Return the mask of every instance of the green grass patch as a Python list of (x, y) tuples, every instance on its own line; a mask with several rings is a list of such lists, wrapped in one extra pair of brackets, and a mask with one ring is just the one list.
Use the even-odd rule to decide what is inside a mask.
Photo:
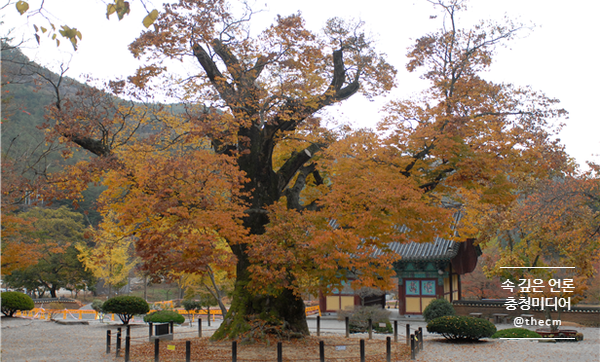
[(542, 336), (535, 332), (524, 328), (512, 328), (499, 330), (491, 336), (494, 338), (542, 338)]

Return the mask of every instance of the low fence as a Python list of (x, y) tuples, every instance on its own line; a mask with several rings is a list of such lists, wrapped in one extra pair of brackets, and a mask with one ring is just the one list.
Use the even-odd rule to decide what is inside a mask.
[[(191, 361), (195, 351), (211, 355), (210, 361), (228, 361), (237, 362), (258, 360), (250, 358), (241, 358), (238, 341), (232, 341), (229, 346), (224, 342), (216, 342), (212, 344), (192, 342), (185, 335), (197, 332), (177, 332), (178, 336), (183, 335), (184, 339), (173, 340), (174, 332), (172, 324), (169, 329), (171, 336), (167, 341), (158, 338), (152, 339), (152, 326), (149, 334), (140, 335), (141, 328), (120, 327), (115, 330), (107, 330), (106, 341), (106, 354), (115, 353), (116, 358), (124, 358), (125, 362), (131, 361), (133, 344), (136, 360), (143, 359), (150, 362), (153, 350), (154, 361), (159, 362), (161, 358)], [(411, 359), (415, 360), (417, 353), (423, 350), (423, 332), (421, 328), (411, 329), (409, 324), (406, 324), (406, 344), (398, 340), (399, 325), (397, 320), (393, 320), (394, 332), (394, 337), (386, 336), (385, 340), (372, 340), (372, 323), (369, 323), (369, 339), (367, 344), (365, 339), (350, 338), (348, 331), (348, 321), (346, 320), (346, 336), (347, 342), (339, 343), (320, 340), (318, 344), (318, 355), (316, 351), (317, 345), (309, 344), (303, 346), (303, 356), (298, 358), (289, 355), (285, 356), (285, 361), (345, 361), (349, 359), (365, 361), (367, 357), (371, 359), (390, 361), (400, 355), (406, 356), (409, 347)], [(283, 361), (286, 350), (282, 342), (278, 342), (275, 347), (263, 347), (269, 349), (268, 355), (261, 356), (260, 361)], [(202, 338), (202, 324), (198, 323), (198, 337)], [(321, 317), (317, 317), (317, 336), (320, 336), (319, 322)], [(340, 358), (340, 351), (344, 351), (345, 356)], [(183, 347), (185, 342), (185, 357)], [(148, 343), (148, 336), (152, 342)], [(135, 330), (137, 335), (131, 333)], [(383, 348), (385, 343), (385, 353)]]
[[(111, 313), (104, 314), (96, 312), (95, 310), (69, 309), (55, 309), (35, 308), (29, 311), (17, 311), (16, 316), (39, 319), (50, 319), (62, 316), (63, 320), (70, 318), (75, 319), (82, 320), (84, 315), (93, 315), (93, 318), (86, 318), (89, 319), (100, 319), (104, 320), (105, 316), (110, 316), (111, 321), (115, 321), (115, 315)], [(222, 316), (222, 312), (220, 309), (216, 309), (193, 311), (189, 311), (177, 309), (175, 311), (190, 318), (192, 323), (194, 322), (202, 316), (212, 316), (212, 320), (215, 321), (217, 316)], [(313, 307), (307, 307), (305, 310), (306, 315), (317, 314), (321, 316), (320, 306), (315, 306)], [(155, 310), (150, 310), (150, 313), (157, 311)]]
[[(50, 319), (62, 315), (64, 320), (69, 316), (74, 319), (82, 320), (84, 315), (88, 315), (90, 314), (94, 316), (93, 320), (98, 318), (99, 313), (93, 310), (69, 309), (60, 309), (62, 310), (53, 309), (35, 308), (28, 311), (17, 311), (15, 316), (20, 316), (28, 318), (45, 319)], [(114, 315), (112, 315), (112, 320), (114, 320)]]

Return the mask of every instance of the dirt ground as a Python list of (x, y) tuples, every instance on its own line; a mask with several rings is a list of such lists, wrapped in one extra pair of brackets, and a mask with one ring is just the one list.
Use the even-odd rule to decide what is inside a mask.
[[(1, 361), (32, 362), (93, 362), (124, 361), (124, 349), (120, 358), (115, 358), (115, 351), (117, 323), (102, 323), (90, 320), (89, 325), (63, 325), (49, 321), (32, 320), (23, 318), (1, 318)], [(499, 361), (562, 361), (595, 362), (600, 361), (600, 329), (576, 326), (585, 336), (584, 341), (575, 343), (542, 343), (537, 341), (485, 340), (477, 343), (463, 344), (449, 343), (439, 336), (426, 334), (424, 350), (417, 355), (416, 361)], [(366, 360), (372, 362), (385, 361), (385, 336), (375, 335), (371, 342), (365, 335), (353, 335), (349, 340), (339, 333), (326, 332), (320, 337), (313, 336), (300, 341), (283, 342), (283, 361), (319, 361), (319, 340), (324, 340), (326, 361), (359, 361), (359, 341), (362, 337), (366, 341)], [(160, 342), (160, 362), (185, 361), (186, 340), (191, 341), (191, 361), (232, 361), (232, 342), (209, 342), (207, 337), (217, 326), (203, 327), (204, 338), (197, 338), (197, 328), (182, 326), (175, 329), (175, 340)], [(130, 360), (134, 362), (154, 362), (154, 344), (148, 341), (148, 328), (144, 323), (131, 326), (132, 338)], [(237, 348), (238, 361), (276, 361), (276, 341)], [(411, 358), (402, 338), (398, 344), (393, 343), (393, 361), (406, 361)], [(111, 354), (106, 355), (106, 335), (109, 328), (112, 332)]]
[[(63, 325), (49, 321), (32, 320), (21, 318), (1, 318), (2, 361), (48, 361), (84, 362), (93, 361), (123, 361), (125, 343), (123, 338), (120, 358), (115, 358), (117, 324), (104, 324), (91, 320), (88, 325)], [(319, 340), (325, 341), (326, 361), (360, 361), (359, 341), (366, 336), (353, 336), (349, 339), (330, 333), (325, 334), (320, 337), (313, 336), (302, 340), (285, 341), (282, 348), (284, 361), (319, 361)], [(186, 340), (191, 341), (191, 361), (232, 361), (232, 342), (210, 342), (207, 337), (198, 338), (196, 329), (188, 327), (176, 327), (175, 341), (160, 341), (160, 362), (186, 361)], [(133, 325), (131, 329), (131, 345), (130, 362), (154, 362), (154, 344), (148, 341), (148, 329), (146, 325)], [(277, 341), (248, 345), (238, 345), (237, 353), (238, 361), (277, 361)], [(385, 361), (385, 337), (376, 334), (377, 339), (365, 340), (366, 361), (372, 362)], [(395, 344), (392, 340), (392, 361), (409, 360), (409, 349), (402, 343)], [(111, 328), (111, 353), (106, 355), (106, 332)], [(202, 333), (208, 336), (211, 332), (207, 330)]]
[[(283, 361), (319, 361), (319, 341), (324, 341), (325, 346), (324, 350), (327, 361), (360, 361), (360, 345), (359, 338), (352, 337), (348, 339), (337, 336), (323, 336), (319, 337), (311, 337), (298, 341), (283, 341), (282, 346)], [(195, 338), (191, 340), (191, 361), (232, 361), (232, 342), (209, 342), (207, 338)], [(269, 343), (263, 343), (237, 347), (237, 361), (277, 361), (277, 342), (273, 341)], [(162, 341), (160, 348), (160, 361), (185, 361), (186, 351), (186, 344), (184, 340), (177, 340), (173, 341)], [(365, 360), (371, 362), (386, 361), (386, 349), (385, 340), (375, 339), (365, 341)], [(154, 361), (154, 345), (146, 342), (132, 346), (131, 358), (136, 361)], [(403, 344), (392, 344), (392, 361), (404, 361), (409, 360), (409, 349)]]
[(9, 318), (1, 317), (1, 361), (6, 362), (24, 362), (43, 361), (52, 362), (56, 361), (75, 362), (94, 362), (113, 361), (105, 355), (106, 332), (108, 326), (97, 323), (86, 325), (63, 325), (50, 321), (44, 321), (21, 318)]

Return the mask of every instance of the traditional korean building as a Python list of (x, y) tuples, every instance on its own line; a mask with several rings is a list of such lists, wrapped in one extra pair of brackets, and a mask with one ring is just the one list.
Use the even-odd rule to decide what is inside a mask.
[(438, 298), (445, 298), (450, 302), (461, 299), (461, 275), (472, 272), (476, 266), (478, 257), (481, 253), (480, 248), (473, 246), (473, 238), (463, 242), (457, 242), (440, 238), (436, 238), (433, 243), (409, 243), (403, 244), (397, 243), (391, 246), (392, 250), (400, 255), (401, 259), (395, 262), (394, 266), (398, 279), (398, 300), (399, 315), (420, 315), (431, 300)]
[[(420, 315), (431, 300), (438, 298), (445, 298), (450, 301), (461, 299), (461, 275), (472, 272), (476, 266), (478, 257), (481, 253), (480, 249), (474, 246), (472, 238), (462, 242), (458, 242), (435, 237), (434, 242), (426, 243), (390, 243), (390, 249), (400, 255), (400, 259), (393, 264), (398, 280), (398, 306), (400, 315)], [(378, 293), (369, 295), (355, 291), (348, 285), (344, 284), (341, 289), (334, 289), (330, 295), (320, 295), (320, 307), (323, 312), (332, 312), (351, 309), (359, 305), (378, 305), (385, 306), (385, 294)]]

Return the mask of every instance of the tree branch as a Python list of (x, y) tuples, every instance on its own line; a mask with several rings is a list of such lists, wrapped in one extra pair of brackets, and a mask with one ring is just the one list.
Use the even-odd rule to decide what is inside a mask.
[(287, 186), (298, 170), (308, 161), (312, 158), (315, 153), (322, 149), (324, 145), (313, 143), (308, 147), (301, 151), (296, 153), (292, 153), (292, 155), (277, 172), (277, 175), (279, 179), (279, 183), (278, 186), (280, 191), (283, 191)]

